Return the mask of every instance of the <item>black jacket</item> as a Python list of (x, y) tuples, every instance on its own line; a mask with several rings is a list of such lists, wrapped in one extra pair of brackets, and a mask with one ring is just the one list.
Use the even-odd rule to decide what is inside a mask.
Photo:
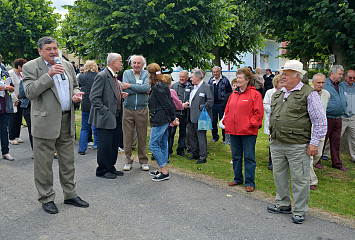
[(81, 91), (85, 93), (82, 97), (81, 106), (81, 110), (85, 112), (90, 112), (91, 105), (89, 97), (94, 80), (97, 74), (98, 73), (94, 72), (88, 71), (90, 72), (78, 74), (80, 75), (78, 77), (78, 82), (81, 89)]
[(152, 127), (162, 126), (164, 124), (172, 122), (175, 118), (175, 106), (172, 98), (171, 97), (170, 90), (167, 84), (161, 82), (157, 82), (152, 88), (149, 96), (148, 103), (150, 119), (150, 123)]
[[(192, 86), (189, 82), (188, 85), (183, 85), (179, 82), (176, 83), (174, 83), (171, 88), (176, 91), (177, 94), (180, 100), (184, 103), (187, 101), (189, 101), (189, 97), (191, 92), (193, 89), (193, 84)], [(176, 110), (176, 113), (180, 115), (187, 115), (187, 109), (183, 109), (185, 110)]]

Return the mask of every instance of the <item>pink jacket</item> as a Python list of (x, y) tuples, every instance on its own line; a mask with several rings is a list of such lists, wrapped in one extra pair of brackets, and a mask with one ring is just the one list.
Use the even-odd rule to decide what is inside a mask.
[[(171, 97), (173, 100), (177, 111), (178, 110), (183, 110), (184, 108), (184, 106), (182, 102), (179, 98), (175, 90), (171, 89), (170, 88)], [(172, 124), (168, 125), (172, 127), (174, 125)]]

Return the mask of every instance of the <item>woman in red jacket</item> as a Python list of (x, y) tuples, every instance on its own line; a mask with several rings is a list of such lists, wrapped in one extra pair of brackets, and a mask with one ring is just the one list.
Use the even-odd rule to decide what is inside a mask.
[(233, 158), (234, 181), (227, 184), (230, 186), (243, 185), (243, 179), (242, 167), (243, 163), (243, 152), (244, 154), (244, 167), (246, 191), (250, 192), (254, 191), (255, 185), (255, 169), (256, 165), (255, 156), (255, 145), (259, 127), (262, 125), (263, 113), (264, 113), (263, 106), (262, 96), (251, 84), (254, 76), (250, 69), (246, 67), (238, 70), (236, 74), (238, 87), (236, 89), (231, 95), (226, 106), (225, 115), (223, 122), (225, 126), (225, 130), (226, 134), (230, 134), (231, 142), (232, 160)]

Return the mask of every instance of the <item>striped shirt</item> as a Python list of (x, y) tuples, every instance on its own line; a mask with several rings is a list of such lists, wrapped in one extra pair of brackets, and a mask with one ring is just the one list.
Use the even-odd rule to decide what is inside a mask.
[[(325, 136), (327, 132), (327, 120), (325, 112), (319, 95), (316, 91), (312, 91), (307, 98), (307, 110), (310, 117), (311, 122), (313, 126), (310, 144), (315, 145), (313, 146), (318, 146), (319, 140)], [(281, 91), (285, 93), (284, 95), (284, 99), (286, 99), (293, 91), (297, 90), (301, 90), (303, 83), (299, 82), (297, 86), (288, 92), (284, 86), (281, 90)]]

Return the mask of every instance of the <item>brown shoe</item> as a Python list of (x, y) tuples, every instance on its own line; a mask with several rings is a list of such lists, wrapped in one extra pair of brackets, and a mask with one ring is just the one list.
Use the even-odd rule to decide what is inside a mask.
[(234, 181), (233, 182), (229, 182), (228, 185), (228, 186), (232, 186), (231, 187), (239, 185), (239, 184)]
[(316, 185), (310, 185), (310, 190), (316, 191), (317, 187)]
[(250, 186), (246, 186), (246, 192), (253, 192), (254, 191), (254, 187)]

